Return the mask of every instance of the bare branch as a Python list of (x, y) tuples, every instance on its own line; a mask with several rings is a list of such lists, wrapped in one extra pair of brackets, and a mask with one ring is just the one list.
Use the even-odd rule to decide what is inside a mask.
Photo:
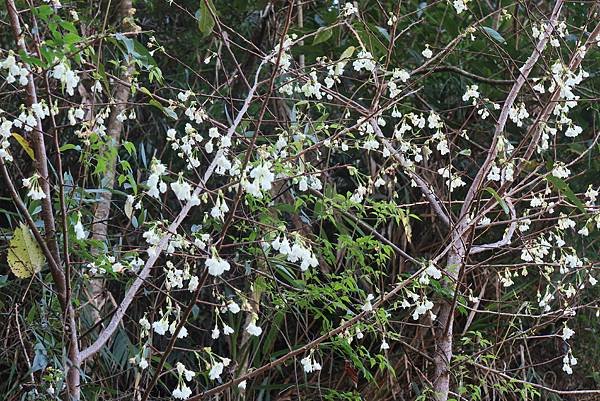
[(494, 132), (494, 136), (486, 160), (480, 168), (471, 185), (465, 198), (465, 201), (461, 210), (461, 218), (467, 216), (472, 203), (496, 157), (498, 153), (497, 142), (504, 131), (509, 115), (510, 111), (523, 85), (527, 82), (528, 77), (546, 46), (555, 27), (563, 4), (563, 0), (557, 0), (547, 25), (542, 33), (534, 50), (525, 63), (520, 69), (520, 74), (510, 91), (504, 103), (497, 123)]
[[(109, 324), (105, 327), (92, 344), (80, 352), (80, 360), (83, 361), (98, 352), (103, 345), (108, 341), (117, 328), (125, 313), (141, 287), (150, 274), (150, 271), (164, 250), (168, 246), (171, 236), (176, 233), (179, 227), (193, 206), (193, 202), (188, 201), (168, 229), (168, 232), (156, 246), (155, 250), (148, 259), (140, 273), (126, 293), (123, 299), (117, 308)], [(226, 134), (226, 138), (231, 138), (249, 107), (256, 91), (259, 85), (258, 79), (265, 61), (260, 64), (255, 76), (254, 84), (250, 89), (244, 102), (240, 110), (233, 123), (229, 128)], [(208, 167), (203, 178), (198, 184), (193, 193), (192, 197), (194, 198), (201, 194), (206, 188), (206, 184), (211, 177), (217, 165), (217, 159), (215, 158)]]
[[(405, 168), (404, 170), (415, 182), (432, 207), (435, 212), (442, 220), (446, 226), (450, 226), (451, 220), (450, 215), (443, 205), (439, 197), (435, 193), (431, 185), (423, 178), (409, 168)], [(371, 118), (370, 123), (374, 130), (376, 135), (382, 142), (385, 147), (389, 150), (391, 154), (402, 166), (406, 166), (406, 161), (402, 155), (395, 149), (381, 131), (381, 129), (375, 120)]]
[(469, 252), (471, 255), (479, 253), (490, 250), (496, 249), (507, 245), (512, 242), (512, 238), (516, 230), (518, 222), (515, 209), (510, 198), (506, 198), (505, 201), (510, 212), (511, 220), (510, 226), (506, 232), (501, 240), (491, 243), (475, 246), (472, 247)]

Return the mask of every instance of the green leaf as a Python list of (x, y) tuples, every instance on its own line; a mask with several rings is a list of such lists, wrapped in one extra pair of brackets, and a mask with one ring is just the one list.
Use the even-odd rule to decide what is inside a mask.
[(561, 193), (567, 197), (567, 199), (573, 203), (579, 209), (585, 214), (587, 215), (587, 211), (584, 204), (581, 201), (575, 194), (567, 183), (561, 179), (551, 174), (546, 177), (546, 180), (553, 184), (554, 187)]
[(53, 8), (48, 5), (40, 5), (42, 6), (35, 7), (33, 11), (36, 15), (44, 20), (47, 20), (49, 16), (53, 14), (54, 12)]
[(506, 214), (509, 215), (509, 209), (507, 204), (506, 203), (495, 190), (489, 187), (486, 187), (485, 190), (493, 196), (500, 205)]
[(9, 244), (9, 247), (7, 260), (12, 272), (19, 278), (27, 278), (40, 271), (45, 262), (45, 258), (37, 242), (28, 227), (22, 222), (19, 227), (14, 231), (13, 236)]
[(339, 61), (352, 57), (356, 48), (353, 46), (351, 46), (344, 50), (344, 51), (340, 57)]
[(131, 38), (127, 37), (121, 33), (115, 34), (115, 39), (120, 42), (125, 46), (126, 53), (132, 57), (140, 64), (144, 67), (150, 69), (158, 66), (152, 56), (146, 47), (136, 40)]
[(59, 148), (59, 150), (61, 153), (66, 151), (69, 150), (75, 150), (79, 151), (81, 150), (81, 146), (68, 143)]
[(162, 104), (154, 99), (153, 99), (149, 101), (149, 104), (157, 108), (162, 111), (165, 115), (172, 119), (176, 120), (177, 119), (177, 115), (173, 110), (169, 108), (165, 108)]
[(213, 6), (212, 0), (200, 0), (200, 7), (196, 14), (196, 16), (198, 23), (198, 28), (201, 33), (205, 37), (212, 33), (215, 23), (215, 21), (211, 13), (211, 11), (216, 14), (214, 4)]
[(331, 38), (333, 34), (333, 30), (331, 28), (325, 27), (327, 28), (320, 28), (317, 32), (313, 40), (313, 45), (316, 45), (325, 42)]
[(507, 43), (503, 36), (495, 30), (489, 27), (482, 27), (483, 30), (496, 41), (502, 44), (506, 44)]
[(123, 145), (129, 154), (130, 155), (134, 154), (136, 153), (136, 149), (134, 144), (132, 142), (126, 141), (122, 143), (124, 144)]

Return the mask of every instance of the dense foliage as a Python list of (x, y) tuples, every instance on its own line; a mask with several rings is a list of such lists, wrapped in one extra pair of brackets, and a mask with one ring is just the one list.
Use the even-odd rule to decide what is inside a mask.
[(0, 398), (8, 400), (231, 400), (579, 400), (600, 398), (600, 343), (598, 269), (600, 219), (599, 188), (600, 5), (597, 1), (459, 0), (360, 0), (349, 2), (330, 0), (5, 0), (0, 7), (0, 160), (1, 183), (0, 334)]

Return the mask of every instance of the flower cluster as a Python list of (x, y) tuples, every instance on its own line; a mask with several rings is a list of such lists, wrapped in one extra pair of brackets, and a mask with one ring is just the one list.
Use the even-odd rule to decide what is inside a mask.
[(78, 71), (70, 69), (70, 68), (66, 63), (62, 62), (57, 62), (53, 69), (51, 73), (51, 77), (61, 82), (65, 90), (69, 96), (74, 96), (74, 90), (77, 86), (80, 79), (78, 75)]
[(29, 72), (23, 63), (17, 61), (13, 53), (11, 51), (6, 58), (2, 61), (0, 61), (0, 70), (6, 70), (6, 82), (10, 84), (15, 82), (18, 79), (19, 84), (23, 86), (28, 85), (28, 80)]
[(313, 353), (311, 351), (310, 355), (307, 356), (301, 359), (301, 364), (305, 373), (309, 373), (317, 371), (320, 371), (322, 368), (321, 364), (315, 361)]
[(213, 276), (218, 276), (222, 275), (226, 271), (230, 271), (230, 264), (226, 260), (221, 258), (216, 254), (216, 251), (213, 247), (213, 256), (206, 260), (205, 265), (208, 270), (209, 274)]
[(297, 235), (293, 245), (291, 245), (287, 237), (284, 235), (281, 237), (277, 236), (270, 244), (273, 249), (286, 256), (288, 261), (294, 263), (300, 261), (300, 267), (302, 271), (306, 271), (310, 267), (316, 267), (318, 264), (318, 260), (312, 252), (310, 248), (305, 246), (305, 245)]

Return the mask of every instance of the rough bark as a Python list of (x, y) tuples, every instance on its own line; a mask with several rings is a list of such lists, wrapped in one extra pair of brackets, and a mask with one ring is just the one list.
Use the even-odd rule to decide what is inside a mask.
[[(498, 153), (497, 143), (505, 128), (509, 113), (519, 93), (546, 46), (555, 26), (563, 4), (563, 0), (557, 0), (547, 25), (531, 55), (519, 70), (520, 74), (517, 78), (505, 101), (494, 131), (494, 136), (487, 157), (470, 186), (465, 199), (458, 222), (452, 233), (449, 253), (445, 270), (448, 279), (445, 284), (453, 295), (458, 282), (460, 269), (465, 262), (467, 243), (469, 241), (470, 223), (467, 223), (473, 204)], [(450, 365), (453, 353), (454, 302), (444, 302), (440, 307), (438, 320), (441, 326), (435, 336), (434, 375), (433, 380), (434, 400), (439, 401), (447, 401), (450, 388)], [(504, 241), (499, 241), (499, 247)]]
[[(130, 94), (130, 88), (136, 66), (132, 60), (128, 59), (119, 81), (116, 82), (112, 101), (113, 105), (107, 127), (108, 143), (102, 152), (105, 156), (110, 153), (110, 148), (118, 147), (120, 142), (123, 124), (118, 117), (126, 109)], [(92, 239), (103, 242), (107, 240), (108, 227), (112, 198), (112, 190), (114, 186), (116, 171), (116, 157), (111, 157), (108, 162), (102, 182), (105, 191), (101, 192), (94, 213), (94, 218), (91, 231)], [(105, 282), (102, 278), (93, 278), (90, 282), (90, 301), (93, 308), (91, 313), (95, 324), (101, 320), (101, 311), (108, 298), (106, 293)], [(123, 27), (127, 30), (136, 30), (135, 25), (130, 22), (133, 9), (131, 0), (122, 0), (119, 9), (119, 16), (123, 22)], [(92, 254), (96, 255), (100, 252), (96, 249)]]
[[(56, 237), (56, 228), (52, 203), (52, 197), (48, 169), (48, 163), (42, 121), (36, 117), (36, 125), (32, 132), (32, 139), (35, 158), (35, 165), (37, 173), (40, 177), (40, 187), (46, 196), (41, 200), (42, 206), (42, 217), (44, 224), (44, 244), (51, 257), (48, 261), (51, 273), (63, 314), (63, 319), (67, 336), (69, 340), (68, 349), (69, 364), (66, 368), (67, 384), (67, 397), (76, 400), (80, 399), (80, 378), (79, 371), (80, 365), (78, 336), (74, 310), (71, 304), (71, 299), (69, 285), (62, 267), (58, 244)], [(19, 13), (13, 0), (5, 0), (12, 30), (18, 48), (28, 54), (19, 18)], [(30, 71), (26, 88), (26, 103), (29, 107), (33, 104), (38, 102), (37, 91), (33, 76)]]

